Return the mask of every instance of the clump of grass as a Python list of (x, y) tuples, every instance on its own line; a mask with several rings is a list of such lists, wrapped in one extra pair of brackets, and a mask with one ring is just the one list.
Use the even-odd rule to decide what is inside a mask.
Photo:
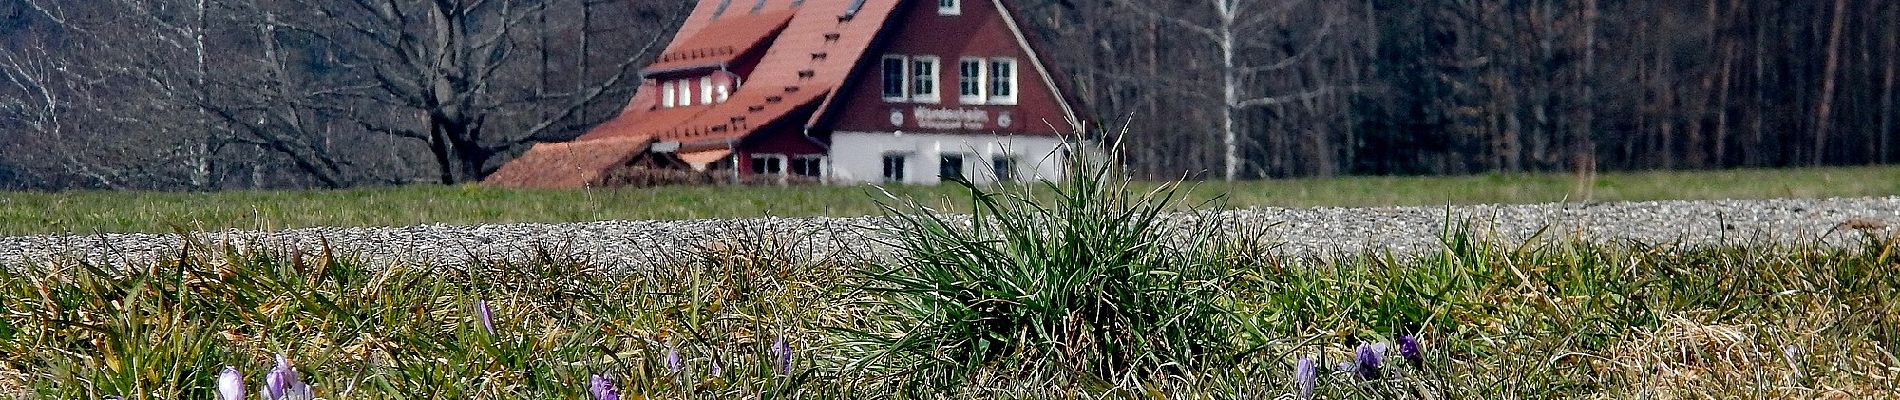
[(860, 270), (865, 288), (899, 319), (899, 332), (863, 334), (883, 350), (861, 361), (896, 366), (898, 373), (925, 381), (956, 382), (978, 372), (1015, 376), (1044, 371), (1065, 371), (1108, 382), (1128, 382), (1153, 374), (1200, 368), (1210, 356), (1233, 352), (1233, 325), (1225, 304), (1231, 299), (1222, 284), (1232, 273), (1231, 265), (1208, 253), (1217, 219), (1204, 218), (1193, 224), (1171, 223), (1165, 213), (1175, 207), (1177, 188), (1171, 184), (1137, 193), (1113, 173), (1115, 166), (1078, 151), (1065, 180), (1036, 191), (1034, 186), (980, 186), (959, 178), (952, 181), (966, 192), (974, 212), (966, 221), (894, 195), (888, 213), (896, 223), (890, 243), (899, 255), (885, 263), (871, 263)]

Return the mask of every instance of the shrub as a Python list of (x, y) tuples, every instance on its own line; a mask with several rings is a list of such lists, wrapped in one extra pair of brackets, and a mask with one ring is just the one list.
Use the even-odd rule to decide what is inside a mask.
[(1131, 191), (1110, 164), (1079, 152), (1063, 182), (1016, 186), (980, 186), (963, 179), (953, 182), (968, 192), (975, 211), (968, 219), (944, 215), (918, 203), (891, 196), (885, 208), (896, 225), (888, 244), (900, 250), (889, 264), (862, 267), (866, 289), (898, 316), (901, 332), (860, 334), (883, 352), (859, 361), (861, 366), (886, 366), (917, 379), (959, 382), (973, 372), (1005, 370), (1012, 375), (1054, 369), (1119, 383), (1145, 374), (1178, 372), (1231, 345), (1233, 318), (1221, 304), (1227, 293), (1221, 284), (1231, 274), (1228, 265), (1207, 252), (1217, 218), (1173, 218), (1162, 214), (1175, 206), (1177, 183), (1144, 193)]

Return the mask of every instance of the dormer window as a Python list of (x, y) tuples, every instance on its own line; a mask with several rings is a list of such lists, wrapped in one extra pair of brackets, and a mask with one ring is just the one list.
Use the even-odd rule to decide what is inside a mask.
[(661, 94), (660, 98), (661, 102), (661, 107), (666, 108), (675, 107), (675, 94), (676, 90), (674, 81), (666, 81), (661, 83)]
[(938, 0), (938, 14), (944, 16), (951, 16), (960, 15), (960, 0)]

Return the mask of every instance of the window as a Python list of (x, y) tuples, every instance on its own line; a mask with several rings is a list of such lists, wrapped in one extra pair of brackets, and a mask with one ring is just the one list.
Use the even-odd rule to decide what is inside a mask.
[(1016, 99), (1015, 67), (1015, 60), (1010, 58), (995, 58), (990, 60), (988, 96), (991, 103), (1014, 104)]
[(908, 61), (904, 56), (884, 56), (882, 65), (883, 77), (882, 81), (883, 97), (887, 100), (902, 101), (908, 96), (905, 85), (907, 78), (906, 68)]
[(721, 83), (715, 87), (716, 101), (722, 103), (728, 100), (729, 94), (729, 89), (727, 84)]
[(948, 16), (955, 15), (960, 15), (960, 0), (938, 0), (938, 14)]
[(784, 173), (784, 167), (785, 156), (780, 154), (755, 154), (751, 156), (751, 169), (753, 174), (768, 175), (780, 175)]
[(944, 180), (963, 179), (963, 157), (959, 154), (942, 154), (939, 166), (939, 178)]
[(903, 182), (905, 179), (905, 168), (907, 160), (906, 155), (900, 154), (888, 154), (883, 156), (882, 165), (882, 177), (885, 182)]
[(1001, 182), (1015, 181), (1015, 163), (1013, 159), (1006, 155), (996, 155), (992, 157), (992, 168), (995, 175), (996, 181)]
[(959, 61), (959, 102), (966, 104), (983, 104), (985, 100), (983, 92), (983, 74), (984, 60), (980, 59), (966, 58)]
[(691, 93), (689, 80), (679, 80), (677, 84), (677, 93), (678, 97), (676, 102), (678, 106), (682, 107), (691, 105)]
[(938, 58), (929, 56), (914, 56), (910, 64), (912, 77), (911, 92), (911, 100), (919, 102), (934, 103), (938, 101), (936, 89), (938, 81), (937, 76)]
[(824, 156), (798, 156), (790, 160), (790, 168), (791, 174), (800, 176), (811, 177), (821, 177), (823, 170), (822, 165), (824, 160)]
[(713, 104), (713, 85), (711, 77), (702, 77), (700, 80), (700, 87), (699, 96), (701, 104)]
[(661, 106), (666, 108), (675, 107), (675, 89), (674, 82), (670, 81), (661, 83)]

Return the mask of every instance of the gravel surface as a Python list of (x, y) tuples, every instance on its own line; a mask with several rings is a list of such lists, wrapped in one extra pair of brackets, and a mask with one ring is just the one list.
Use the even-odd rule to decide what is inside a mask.
[[(1228, 231), (1263, 237), (1280, 245), (1273, 250), (1288, 256), (1324, 256), (1372, 249), (1410, 255), (1437, 249), (1449, 215), (1454, 224), (1467, 221), (1480, 236), (1515, 244), (1528, 239), (1576, 239), (1603, 242), (1632, 240), (1645, 243), (1707, 244), (1812, 241), (1839, 245), (1854, 242), (1859, 234), (1841, 225), (1850, 220), (1863, 227), (1900, 222), (1900, 197), (1862, 198), (1643, 202), (1364, 208), (1257, 208), (1226, 211), (1220, 215), (1250, 228)], [(520, 258), (540, 250), (618, 264), (646, 264), (677, 259), (707, 247), (732, 248), (780, 247), (802, 256), (833, 256), (880, 248), (876, 240), (886, 222), (878, 218), (762, 218), (733, 220), (615, 221), (550, 224), (442, 225), (360, 228), (308, 228), (268, 232), (238, 231), (196, 233), (206, 243), (264, 244), (281, 248), (318, 249), (326, 242), (338, 249), (375, 259), (419, 263), (450, 264), (465, 262), (470, 256)], [(144, 261), (179, 249), (181, 238), (178, 234), (100, 234), (82, 235), (0, 237), (0, 265), (17, 265), (28, 260), (80, 257), (98, 261)]]

